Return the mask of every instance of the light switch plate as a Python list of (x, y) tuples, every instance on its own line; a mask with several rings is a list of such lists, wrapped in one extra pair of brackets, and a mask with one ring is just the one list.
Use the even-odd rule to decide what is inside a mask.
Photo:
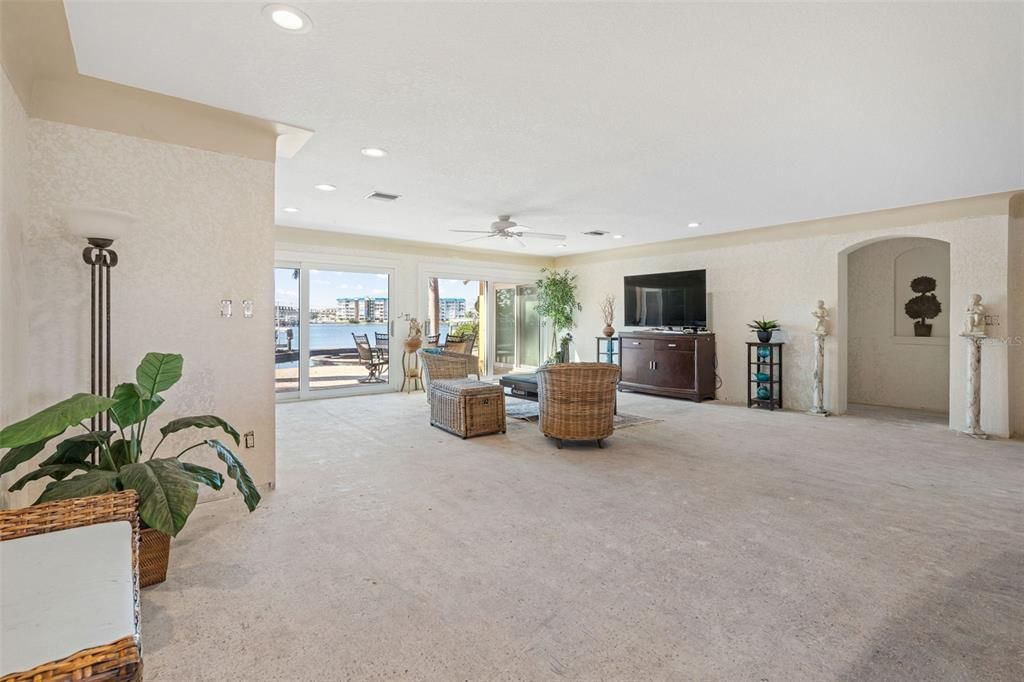
[(220, 313), (221, 317), (226, 318), (230, 318), (232, 315), (232, 299), (222, 299), (220, 303)]

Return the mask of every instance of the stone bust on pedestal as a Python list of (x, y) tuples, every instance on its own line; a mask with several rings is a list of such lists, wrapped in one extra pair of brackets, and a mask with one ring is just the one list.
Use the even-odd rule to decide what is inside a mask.
[(985, 313), (985, 308), (981, 301), (981, 296), (978, 294), (971, 294), (969, 301), (969, 305), (966, 311), (967, 313), (964, 330), (961, 335), (968, 336), (986, 336)]

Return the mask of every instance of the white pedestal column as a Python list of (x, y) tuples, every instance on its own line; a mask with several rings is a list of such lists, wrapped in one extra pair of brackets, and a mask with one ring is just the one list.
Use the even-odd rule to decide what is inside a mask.
[(814, 332), (815, 356), (812, 379), (813, 379), (813, 402), (812, 407), (809, 411), (810, 414), (820, 416), (829, 416), (830, 414), (824, 407), (824, 353), (825, 339), (828, 334), (821, 332)]
[(962, 333), (961, 335), (968, 342), (968, 358), (966, 427), (960, 433), (974, 438), (987, 439), (988, 435), (981, 429), (981, 379), (982, 345), (985, 335), (977, 333)]

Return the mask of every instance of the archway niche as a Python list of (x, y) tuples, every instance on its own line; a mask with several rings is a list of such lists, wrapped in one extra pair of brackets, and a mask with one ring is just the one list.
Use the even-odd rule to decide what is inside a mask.
[(838, 411), (845, 412), (850, 404), (906, 409), (941, 415), (949, 414), (950, 354), (950, 250), (948, 242), (920, 237), (888, 237), (855, 245), (840, 253), (839, 273), (840, 311), (837, 330), (839, 354)]

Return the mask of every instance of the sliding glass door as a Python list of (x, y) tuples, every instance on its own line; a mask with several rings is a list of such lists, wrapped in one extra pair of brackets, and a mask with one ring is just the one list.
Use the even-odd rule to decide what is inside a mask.
[(390, 334), (392, 325), (390, 287), (394, 271), (386, 268), (306, 264), (282, 265), (275, 269), (279, 316), (275, 355), (277, 392), (283, 397), (318, 397), (390, 390)]
[(493, 363), (493, 374), (498, 375), (520, 370), (536, 368), (541, 362), (541, 320), (536, 311), (537, 296), (535, 287), (531, 285), (494, 284), (495, 333), (495, 351)]

